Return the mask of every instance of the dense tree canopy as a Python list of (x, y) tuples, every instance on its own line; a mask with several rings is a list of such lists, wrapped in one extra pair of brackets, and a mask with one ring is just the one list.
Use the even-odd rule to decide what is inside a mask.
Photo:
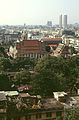
[(11, 87), (12, 83), (9, 79), (7, 75), (3, 74), (0, 74), (0, 90), (11, 90)]
[(64, 35), (70, 35), (75, 36), (75, 32), (70, 30), (64, 30), (62, 33), (62, 35), (66, 34)]
[(78, 87), (79, 79), (78, 81), (79, 75), (78, 71), (79, 69), (79, 68), (77, 64), (79, 63), (75, 61), (79, 60), (77, 59), (79, 58), (75, 58), (73, 57), (69, 59), (65, 59), (61, 57), (57, 58), (58, 57), (54, 57), (48, 56), (49, 57), (45, 57), (40, 60), (35, 67), (36, 74), (34, 79), (33, 82), (33, 87), (36, 94), (39, 93), (42, 95), (52, 95), (52, 92), (55, 91), (63, 91), (61, 90), (68, 92), (73, 93), (71, 92), (76, 92), (76, 91)]
[(23, 71), (17, 72), (14, 77), (15, 84), (17, 85), (24, 84), (22, 85), (26, 84), (30, 84), (31, 78), (30, 72), (25, 70)]
[(65, 111), (66, 116), (65, 114), (65, 120), (78, 120), (79, 118), (79, 108), (72, 108), (74, 109), (69, 109)]
[[(5, 76), (7, 72), (15, 72), (14, 81), (15, 79), (16, 84), (27, 84), (31, 83), (33, 87), (33, 92), (34, 94), (38, 94), (46, 96), (51, 96), (53, 91), (63, 91), (61, 90), (72, 93), (75, 92), (75, 94), (78, 88), (79, 90), (79, 60), (79, 56), (75, 56), (70, 58), (64, 59), (66, 58), (58, 57), (46, 56), (37, 61), (36, 59), (24, 58), (11, 59), (3, 57), (0, 57), (0, 74), (5, 73)], [(34, 71), (34, 74), (32, 75), (31, 76), (30, 71)]]
[(0, 72), (3, 71), (7, 71), (5, 72), (10, 71), (11, 71), (12, 67), (12, 64), (9, 58), (0, 57)]
[(28, 58), (17, 58), (14, 60), (13, 61), (13, 70), (16, 71), (20, 71), (24, 69), (28, 69), (26, 70), (31, 69), (33, 69), (36, 63), (36, 60), (34, 58), (30, 58), (26, 57)]

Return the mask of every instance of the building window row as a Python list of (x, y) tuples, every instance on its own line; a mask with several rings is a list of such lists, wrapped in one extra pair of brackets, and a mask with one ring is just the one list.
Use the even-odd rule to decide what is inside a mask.
[(58, 119), (63, 120), (62, 113), (63, 112), (55, 112), (57, 113), (53, 112), (55, 113), (49, 112), (45, 112), (47, 113), (43, 113), (29, 114), (28, 117), (27, 115), (25, 120), (57, 120)]
[(36, 58), (40, 58), (44, 56), (44, 55), (36, 53), (29, 53), (27, 54), (18, 54), (19, 57), (25, 57)]

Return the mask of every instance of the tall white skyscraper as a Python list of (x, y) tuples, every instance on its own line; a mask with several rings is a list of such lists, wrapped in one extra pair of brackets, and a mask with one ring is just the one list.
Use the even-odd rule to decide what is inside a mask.
[(64, 19), (63, 23), (64, 21), (63, 26), (65, 28), (67, 28), (67, 15), (64, 15)]
[(62, 15), (60, 15), (59, 18), (59, 27), (62, 28)]

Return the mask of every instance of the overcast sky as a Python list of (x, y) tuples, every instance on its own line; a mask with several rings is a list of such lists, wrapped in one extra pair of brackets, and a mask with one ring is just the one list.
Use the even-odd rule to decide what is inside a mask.
[(51, 20), (55, 25), (55, 23), (58, 24), (59, 16), (61, 13), (62, 15), (67, 14), (68, 16), (68, 23), (74, 23), (78, 22), (79, 24), (79, 0), (0, 0), (0, 24), (19, 24), (17, 25), (21, 24), (21, 25), (25, 23), (27, 24), (25, 25), (32, 25), (30, 24), (36, 25), (34, 24), (39, 24), (43, 25), (47, 23), (48, 20)]

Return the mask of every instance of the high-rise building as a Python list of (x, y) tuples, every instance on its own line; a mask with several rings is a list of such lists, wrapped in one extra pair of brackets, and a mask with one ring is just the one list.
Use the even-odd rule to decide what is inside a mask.
[(62, 15), (60, 15), (59, 18), (59, 27), (62, 28)]
[(67, 28), (67, 15), (64, 15), (64, 19), (63, 23), (64, 21), (63, 26), (65, 28)]
[(47, 21), (47, 25), (48, 27), (52, 27), (52, 21)]

